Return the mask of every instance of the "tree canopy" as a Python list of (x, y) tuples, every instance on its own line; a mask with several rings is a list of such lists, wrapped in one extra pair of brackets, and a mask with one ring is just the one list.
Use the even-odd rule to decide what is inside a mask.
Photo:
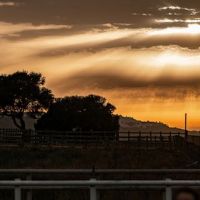
[(114, 106), (106, 101), (106, 99), (100, 96), (92, 95), (87, 96), (78, 96), (66, 97), (61, 99), (57, 99), (49, 108), (48, 112), (45, 113), (37, 122), (35, 126), (36, 130), (47, 130), (68, 131), (117, 131), (119, 128), (119, 121), (118, 116), (113, 114), (115, 110)]
[(29, 114), (32, 118), (35, 118), (45, 111), (53, 101), (53, 96), (50, 90), (44, 87), (45, 82), (45, 78), (39, 73), (35, 73), (33, 72), (29, 73), (25, 71), (18, 72), (8, 75), (1, 75), (0, 78), (0, 115), (7, 116), (11, 117), (16, 127), (22, 130), (26, 128), (24, 117), (25, 113)]

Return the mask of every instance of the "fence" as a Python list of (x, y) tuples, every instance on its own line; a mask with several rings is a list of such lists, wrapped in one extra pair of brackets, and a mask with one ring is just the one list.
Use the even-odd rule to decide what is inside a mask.
[(94, 179), (86, 180), (64, 181), (57, 181), (59, 180), (53, 181), (24, 181), (17, 179), (13, 181), (0, 181), (0, 188), (3, 189), (14, 189), (14, 196), (15, 200), (21, 200), (22, 198), (21, 192), (23, 188), (24, 189), (28, 190), (41, 189), (89, 189), (90, 193), (90, 200), (97, 200), (98, 198), (98, 191), (100, 190), (119, 189), (128, 189), (137, 190), (141, 188), (144, 189), (160, 189), (158, 190), (164, 189), (164, 193), (163, 198), (165, 200), (172, 200), (172, 189), (178, 187), (184, 186), (185, 187), (200, 187), (200, 180), (169, 180), (171, 179), (163, 180), (152, 180), (148, 181), (144, 180), (124, 180), (120, 181), (112, 180), (98, 180)]
[(198, 146), (200, 146), (200, 136), (198, 135), (189, 135), (188, 138), (188, 142), (192, 143)]
[(58, 145), (81, 144), (104, 143), (117, 142), (121, 142), (119, 143), (128, 142), (133, 144), (142, 145), (151, 144), (155, 145), (168, 143), (173, 144), (185, 136), (184, 133), (178, 133), (156, 132), (119, 132), (101, 131), (79, 132), (81, 131), (72, 132), (66, 131), (68, 132), (46, 131), (41, 131), (27, 130), (23, 132), (19, 130), (15, 129), (0, 129), (0, 144), (20, 144), (23, 142), (36, 145), (38, 144), (43, 145)]
[[(102, 200), (98, 198), (99, 192), (116, 189), (127, 190), (125, 189), (137, 191), (141, 189), (155, 191), (153, 190), (163, 191), (163, 200), (172, 200), (173, 189), (184, 186), (187, 187), (194, 187), (200, 188), (200, 180), (173, 180), (166, 177), (172, 174), (181, 174), (179, 175), (187, 174), (200, 175), (200, 169), (94, 169), (45, 169), (0, 169), (0, 175), (6, 175), (10, 176), (15, 177), (15, 180), (0, 180), (0, 189), (14, 189), (14, 200), (22, 200), (22, 190), (27, 190), (27, 200), (32, 200), (32, 191), (40, 189), (40, 190), (45, 189), (63, 189), (67, 190), (74, 189), (78, 190), (82, 189), (89, 190), (90, 200)], [(95, 174), (102, 174), (102, 173), (115, 175), (120, 173), (124, 174), (129, 173), (137, 174), (140, 173), (145, 175), (149, 174), (153, 175), (160, 174), (165, 174), (166, 176), (164, 180), (98, 180), (95, 178)], [(89, 174), (90, 178), (86, 180), (62, 180), (66, 178), (55, 180), (46, 180), (43, 176), (47, 174), (52, 178), (52, 175), (65, 174)], [(42, 180), (32, 180), (33, 176), (38, 174), (42, 175)], [(27, 180), (21, 180), (25, 174)]]
[(22, 176), (26, 176), (30, 177), (31, 174), (31, 176), (38, 175), (38, 174), (43, 176), (47, 174), (47, 175), (70, 174), (87, 174), (93, 177), (94, 179), (95, 175), (103, 174), (144, 174), (144, 175), (148, 174), (155, 175), (160, 174), (164, 174), (169, 177), (169, 175), (176, 174), (181, 174), (179, 175), (186, 174), (196, 174), (200, 175), (200, 169), (97, 169), (93, 167), (94, 168), (88, 169), (0, 169), (0, 175), (6, 175), (13, 176), (19, 178)]

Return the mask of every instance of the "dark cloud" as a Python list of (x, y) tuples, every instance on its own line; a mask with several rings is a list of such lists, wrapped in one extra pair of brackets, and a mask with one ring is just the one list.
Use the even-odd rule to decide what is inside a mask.
[[(3, 7), (0, 8), (0, 19), (4, 21), (17, 22), (17, 23), (22, 22), (44, 23), (67, 24), (79, 24), (84, 25), (91, 24), (114, 23), (130, 23), (135, 25), (135, 27), (152, 26), (148, 23), (154, 19), (154, 18), (166, 16), (169, 10), (159, 10), (159, 8), (166, 6), (172, 5), (179, 6), (183, 8), (187, 8), (189, 9), (173, 10), (174, 14), (176, 11), (181, 13), (182, 17), (187, 17), (192, 14), (190, 9), (200, 10), (200, 4), (199, 0), (181, 0), (169, 1), (165, 3), (161, 0), (134, 0), (136, 1), (128, 0), (61, 0), (13, 0), (14, 3), (21, 6), (13, 7), (15, 6)], [(134, 13), (138, 13), (135, 16)]]
[(144, 97), (148, 98), (152, 96), (162, 98), (180, 98), (190, 96), (190, 95), (194, 97), (199, 97), (200, 93), (200, 74), (189, 77), (181, 77), (177, 78), (170, 75), (163, 74), (158, 77), (151, 79), (147, 77), (129, 76), (119, 72), (115, 73), (109, 70), (107, 71), (99, 71), (95, 72), (85, 71), (80, 72), (73, 75), (65, 78), (54, 84), (57, 85), (57, 89), (61, 92), (68, 91), (88, 90), (93, 91), (108, 91), (106, 92), (118, 91), (120, 95), (122, 91), (128, 91), (128, 93), (132, 94), (134, 98), (144, 98)]

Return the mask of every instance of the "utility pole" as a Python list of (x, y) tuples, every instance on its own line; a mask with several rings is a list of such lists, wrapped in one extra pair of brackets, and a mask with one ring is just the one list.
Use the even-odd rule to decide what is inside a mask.
[(185, 140), (187, 143), (188, 136), (187, 123), (187, 118), (188, 116), (186, 112), (185, 114)]

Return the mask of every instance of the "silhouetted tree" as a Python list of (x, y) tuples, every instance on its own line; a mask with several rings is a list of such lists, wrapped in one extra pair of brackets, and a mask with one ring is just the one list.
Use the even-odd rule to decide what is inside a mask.
[(24, 118), (25, 112), (33, 118), (35, 118), (45, 111), (49, 106), (53, 99), (53, 95), (52, 95), (51, 91), (44, 87), (45, 79), (40, 73), (32, 73), (34, 72), (29, 73), (25, 71), (21, 72), (17, 72), (13, 74), (9, 75), (1, 75), (0, 78), (0, 115), (10, 117), (13, 121), (16, 127), (22, 130), (26, 130), (26, 126)]
[(115, 107), (111, 104), (107, 102), (105, 98), (99, 96), (91, 95), (85, 97), (79, 96), (66, 97), (62, 99), (57, 99), (50, 107), (47, 113), (44, 114), (37, 122), (35, 126), (36, 130), (48, 130), (67, 131), (71, 131), (75, 130), (80, 131), (118, 131), (119, 127), (119, 117), (113, 114)]

